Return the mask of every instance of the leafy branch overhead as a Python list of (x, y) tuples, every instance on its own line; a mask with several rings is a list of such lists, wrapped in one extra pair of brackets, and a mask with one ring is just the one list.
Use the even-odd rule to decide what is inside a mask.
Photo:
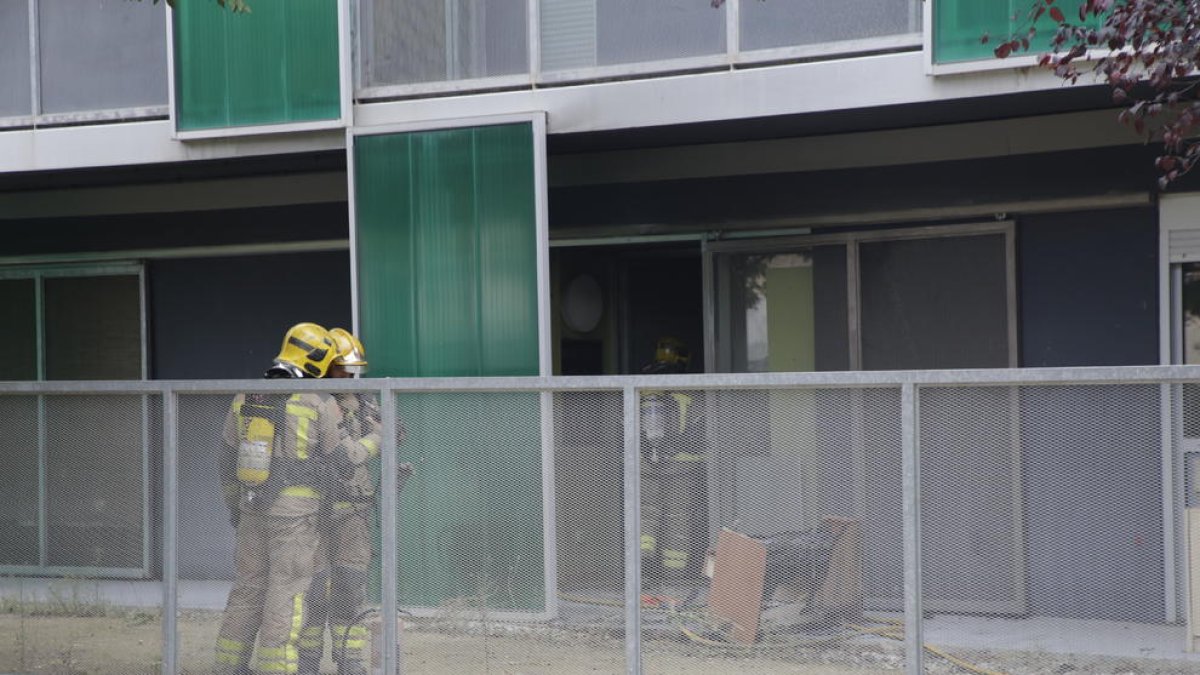
[(1200, 118), (1196, 72), (1200, 64), (1200, 2), (1195, 0), (1179, 1), (1149, 0), (1082, 0), (1075, 15), (1068, 16), (1061, 5), (1068, 0), (1034, 0), (1017, 31), (993, 50), (998, 59), (1029, 49), (1037, 33), (1036, 22), (1046, 16), (1057, 25), (1049, 42), (1051, 52), (1040, 56), (1037, 63), (1068, 83), (1075, 84), (1081, 75), (1080, 63), (1090, 62), (1096, 77), (1111, 86), (1113, 101), (1123, 107), (1118, 119), (1150, 141), (1161, 140), (1164, 153), (1155, 160), (1163, 188), (1192, 169), (1200, 158), (1200, 147), (1193, 135)]
[[(240, 13), (251, 13), (251, 6), (244, 0), (215, 0), (220, 7), (226, 8), (233, 12)], [(162, 0), (170, 7), (175, 8), (181, 0)], [(159, 4), (160, 0), (151, 0), (155, 5)], [(144, 0), (136, 0), (141, 3)]]

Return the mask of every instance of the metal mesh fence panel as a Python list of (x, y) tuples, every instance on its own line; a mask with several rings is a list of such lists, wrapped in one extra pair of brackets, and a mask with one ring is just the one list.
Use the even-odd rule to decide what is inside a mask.
[[(289, 393), (181, 396), (179, 405), (177, 566), (179, 571), (178, 661), (181, 672), (236, 672), (247, 665), (266, 673), (370, 664), (371, 629), (379, 627), (379, 468), (383, 434), (377, 393)], [(270, 462), (262, 462), (262, 445), (269, 445)]]
[(923, 606), (932, 616), (925, 623), (925, 641), (948, 648), (982, 666), (1009, 673), (1141, 671), (1150, 665), (1132, 663), (1129, 652), (1155, 657), (1173, 595), (1169, 588), (1172, 565), (1164, 565), (1163, 387), (1156, 385), (1062, 385), (1058, 386), (920, 388), (920, 455)]
[(398, 602), (415, 616), (405, 627), (405, 672), (428, 672), (431, 663), (457, 662), (464, 671), (484, 672), (521, 652), (507, 653), (495, 634), (500, 621), (545, 616), (553, 601), (548, 597), (544, 561), (543, 508), (543, 450), (540, 395), (536, 392), (401, 393), (397, 397), (397, 415), (407, 429), (407, 437), (399, 449), (399, 460), (412, 464), (413, 472), (400, 496), (398, 520)]
[(5, 533), (0, 545), (0, 672), (156, 673), (161, 659), (161, 588), (152, 578), (157, 559), (151, 544), (153, 527), (159, 514), (152, 470), (159, 455), (161, 409), (158, 396), (91, 394), (87, 395), (0, 396), (0, 454), (13, 469), (0, 483), (0, 526)]
[(360, 70), (363, 85), (370, 86), (463, 80), (528, 72), (527, 25), (525, 0), (420, 0), (402, 3), (368, 0), (359, 4), (360, 20)]
[[(303, 664), (331, 674), (349, 660), (375, 669), (384, 633), (397, 629), (401, 673), (484, 673), (804, 673), (824, 675), (897, 671), (1032, 673), (1196, 672), (1196, 657), (1186, 651), (1189, 601), (1195, 594), (1200, 418), (1196, 386), (1149, 378), (1022, 384), (1018, 378), (949, 385), (952, 375), (932, 373), (811, 384), (678, 380), (607, 380), (587, 389), (542, 390), (527, 383), (499, 392), (471, 379), (452, 389), (352, 389), (368, 382), (306, 383), (296, 395), (276, 384), (230, 383), (223, 393), (175, 393), (165, 412), (160, 393), (122, 393), (107, 383), (0, 389), (0, 630), (0, 672), (99, 673), (223, 673), (251, 664), (260, 671), (296, 672)], [(398, 616), (383, 616), (394, 597)]]
[(625, 0), (544, 0), (539, 4), (543, 70), (553, 71), (642, 62), (722, 53), (725, 48), (725, 12), (714, 10), (706, 4), (675, 0), (648, 3)]
[(757, 672), (883, 672), (903, 665), (901, 644), (876, 633), (892, 631), (903, 599), (899, 391), (895, 389), (777, 389), (726, 391), (645, 391), (641, 398), (641, 491), (645, 672), (727, 672), (749, 666)]
[[(586, 664), (596, 673), (626, 673), (623, 641), (626, 594), (624, 555), (624, 434), (621, 392), (571, 392), (555, 394), (553, 420), (557, 572), (557, 616), (566, 630), (555, 630), (551, 645), (561, 654), (570, 654), (567, 664)], [(566, 672), (562, 664), (556, 669), (552, 667), (529, 672)]]
[(912, 0), (855, 0), (830, 4), (814, 0), (793, 0), (786, 3), (747, 1), (741, 2), (741, 48), (749, 50), (815, 44), (918, 32), (920, 28), (920, 5)]

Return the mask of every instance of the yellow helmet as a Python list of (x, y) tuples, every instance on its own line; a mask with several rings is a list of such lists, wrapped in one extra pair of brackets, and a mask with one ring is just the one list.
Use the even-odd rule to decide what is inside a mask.
[(355, 374), (365, 373), (368, 363), (365, 356), (365, 350), (360, 340), (350, 332), (342, 328), (333, 328), (328, 332), (336, 347), (336, 354), (332, 363), (343, 367), (347, 372)]
[(319, 378), (324, 376), (337, 353), (336, 347), (328, 331), (320, 325), (306, 322), (294, 325), (286, 333), (279, 353), (272, 366), (266, 373), (267, 377), (282, 377), (301, 378), (306, 377)]
[(655, 359), (656, 363), (666, 365), (681, 367), (686, 367), (690, 360), (690, 353), (686, 344), (678, 338), (667, 336), (659, 339), (656, 345)]

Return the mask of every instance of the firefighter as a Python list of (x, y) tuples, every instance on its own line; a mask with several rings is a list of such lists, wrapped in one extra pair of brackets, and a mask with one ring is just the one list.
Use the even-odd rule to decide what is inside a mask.
[[(640, 541), (644, 573), (651, 577), (679, 578), (695, 573), (698, 564), (696, 553), (703, 544), (698, 539), (703, 530), (702, 517), (705, 501), (705, 461), (703, 431), (700, 421), (701, 406), (697, 394), (671, 391), (646, 391), (641, 398), (641, 502), (642, 524)], [(691, 359), (686, 344), (674, 337), (664, 337), (657, 342), (654, 361), (644, 368), (643, 372), (657, 374), (684, 373)]]
[[(329, 625), (333, 659), (340, 675), (365, 675), (364, 654), (368, 630), (361, 620), (372, 550), (370, 521), (376, 509), (378, 461), (380, 449), (380, 410), (375, 394), (338, 393), (333, 395), (343, 416), (343, 430), (347, 434), (335, 456), (335, 468), (322, 511), (320, 546), (317, 557), (317, 568), (309, 594), (309, 616), (300, 636), (300, 675), (317, 675), (324, 648), (325, 625)], [(365, 372), (368, 365), (362, 343), (350, 332), (340, 328), (330, 330), (337, 352), (326, 376), (333, 378), (349, 378)], [(411, 465), (401, 464), (398, 468), (402, 476), (411, 471)]]
[[(221, 480), (235, 530), (236, 581), (229, 595), (216, 646), (216, 672), (222, 675), (250, 674), (249, 662), (258, 634), (257, 674), (296, 673), (298, 666), (297, 639), (304, 623), (305, 595), (312, 581), (318, 537), (317, 518), (330, 455), (342, 440), (341, 414), (333, 397), (317, 393), (281, 394), (239, 394), (234, 400), (223, 431), (224, 449), (220, 463)], [(318, 378), (324, 376), (337, 352), (327, 330), (313, 323), (300, 323), (287, 330), (280, 352), (264, 376), (268, 378)]]

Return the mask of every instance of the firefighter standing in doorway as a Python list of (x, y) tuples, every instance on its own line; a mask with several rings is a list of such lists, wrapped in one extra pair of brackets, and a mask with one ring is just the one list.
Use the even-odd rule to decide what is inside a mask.
[[(696, 572), (695, 553), (702, 544), (695, 539), (703, 532), (698, 522), (702, 517), (705, 501), (704, 431), (700, 420), (701, 404), (696, 394), (683, 392), (647, 391), (641, 398), (641, 510), (642, 516), (641, 549), (644, 574), (651, 577), (680, 578)], [(642, 370), (646, 373), (661, 374), (686, 372), (690, 357), (687, 346), (677, 338), (665, 337), (657, 342), (654, 361)]]
[[(342, 441), (341, 414), (332, 396), (316, 393), (238, 394), (226, 420), (223, 435), (225, 447), (220, 459), (221, 481), (235, 531), (236, 582), (229, 595), (216, 646), (216, 672), (222, 675), (250, 674), (249, 662), (258, 634), (257, 674), (296, 674), (298, 666), (297, 643), (305, 609), (305, 595), (312, 581), (318, 537), (317, 519), (330, 456)], [(287, 331), (280, 352), (265, 374), (267, 378), (318, 378), (324, 376), (337, 352), (327, 330), (313, 323), (299, 323)]]
[[(320, 545), (312, 587), (309, 592), (309, 614), (300, 638), (299, 675), (318, 674), (324, 647), (325, 626), (328, 622), (332, 646), (332, 655), (339, 675), (365, 675), (365, 651), (368, 631), (361, 619), (372, 549), (370, 521), (375, 511), (378, 485), (378, 462), (381, 440), (380, 408), (374, 394), (336, 393), (334, 397), (341, 412), (346, 436), (337, 452), (320, 521)], [(362, 343), (346, 329), (334, 328), (329, 332), (336, 346), (336, 355), (326, 376), (333, 378), (348, 378), (366, 372), (367, 362)], [(404, 463), (397, 466), (402, 479), (411, 472), (411, 465)], [(404, 432), (401, 426), (398, 442), (402, 442)]]

